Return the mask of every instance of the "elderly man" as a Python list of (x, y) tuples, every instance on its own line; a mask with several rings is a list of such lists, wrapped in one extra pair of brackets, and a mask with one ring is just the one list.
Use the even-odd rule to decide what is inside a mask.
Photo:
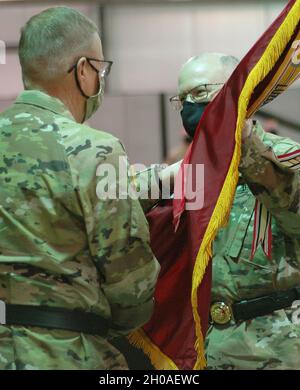
[[(207, 360), (209, 369), (300, 369), (300, 322), (297, 313), (297, 299), (300, 299), (300, 260), (299, 171), (292, 171), (284, 166), (277, 157), (300, 149), (299, 145), (289, 139), (266, 133), (256, 121), (245, 126), (243, 137), (242, 158), (240, 168), (241, 176), (236, 192), (228, 225), (219, 231), (213, 246), (213, 283), (211, 313), (211, 325), (207, 338)], [(235, 58), (217, 53), (206, 53), (200, 56), (191, 58), (182, 68), (179, 77), (179, 96), (171, 99), (175, 104), (180, 106), (183, 124), (189, 135), (193, 136), (199, 121), (206, 107), (215, 96), (231, 74), (238, 62)], [(268, 260), (260, 246), (251, 262), (250, 258), (253, 234), (253, 212), (256, 196), (271, 212), (274, 218), (272, 223), (273, 241), (272, 259)]]
[[(159, 270), (159, 266), (150, 248), (148, 226), (139, 200), (133, 197), (99, 198), (99, 188), (109, 184), (118, 189), (123, 179), (118, 175), (120, 161), (126, 161), (126, 154), (118, 139), (109, 134), (95, 130), (83, 124), (99, 107), (104, 91), (104, 82), (112, 63), (104, 60), (98, 30), (90, 20), (80, 13), (69, 8), (57, 7), (45, 11), (31, 18), (22, 30), (19, 51), (25, 89), (10, 108), (0, 115), (0, 147), (2, 156), (0, 162), (0, 365), (0, 369), (127, 369), (126, 360), (108, 340), (119, 335), (124, 335), (148, 321), (152, 313), (154, 288)], [(104, 163), (115, 169), (116, 175), (113, 183), (105, 183), (105, 176), (98, 173)]]

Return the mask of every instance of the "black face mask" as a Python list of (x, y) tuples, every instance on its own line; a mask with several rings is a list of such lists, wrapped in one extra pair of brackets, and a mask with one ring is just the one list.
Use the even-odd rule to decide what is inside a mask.
[(185, 129), (188, 135), (192, 138), (193, 138), (198, 124), (204, 112), (206, 107), (209, 103), (194, 103), (185, 101), (183, 104), (183, 108), (181, 112), (182, 122)]

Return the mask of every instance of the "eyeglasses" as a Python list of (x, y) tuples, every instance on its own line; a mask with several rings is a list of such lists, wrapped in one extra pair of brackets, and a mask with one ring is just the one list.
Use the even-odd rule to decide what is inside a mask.
[(212, 86), (220, 86), (225, 84), (223, 83), (210, 83), (208, 84), (201, 84), (182, 94), (173, 96), (169, 100), (172, 106), (176, 111), (180, 111), (183, 107), (183, 102), (187, 99), (188, 95), (192, 102), (196, 103), (208, 98), (209, 91), (210, 93), (209, 87)]
[[(111, 68), (113, 64), (113, 61), (107, 61), (90, 58), (86, 57), (86, 59), (91, 67), (103, 78), (107, 77), (109, 75)], [(77, 61), (68, 71), (68, 73), (71, 73), (77, 66)], [(101, 64), (101, 65), (100, 69), (96, 69), (98, 68), (91, 62), (96, 62)]]

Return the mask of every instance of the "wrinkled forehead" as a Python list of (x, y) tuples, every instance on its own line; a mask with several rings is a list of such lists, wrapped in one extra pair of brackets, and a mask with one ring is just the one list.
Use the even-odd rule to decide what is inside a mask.
[(224, 72), (224, 68), (218, 58), (206, 58), (205, 60), (191, 61), (185, 64), (181, 70), (179, 77), (179, 84), (178, 86), (180, 94), (188, 91), (202, 84), (208, 84), (223, 83), (227, 81), (228, 75)]

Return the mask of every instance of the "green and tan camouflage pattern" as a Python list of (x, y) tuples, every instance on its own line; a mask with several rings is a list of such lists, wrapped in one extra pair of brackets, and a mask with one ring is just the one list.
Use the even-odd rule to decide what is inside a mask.
[[(275, 291), (288, 289), (300, 285), (300, 224), (299, 205), (300, 183), (299, 171), (292, 171), (285, 168), (276, 160), (276, 156), (300, 149), (300, 145), (289, 139), (265, 133), (257, 122), (250, 137), (244, 142), (240, 167), (242, 178), (249, 186), (242, 184), (237, 187), (228, 225), (220, 231), (214, 243), (212, 302), (223, 301), (228, 304), (269, 294)], [(300, 313), (300, 302), (295, 308), (283, 309), (238, 325), (233, 321), (227, 326), (211, 325), (206, 342), (208, 369), (300, 369)], [(272, 260), (267, 259), (260, 245), (252, 261), (250, 259), (253, 234), (253, 212), (255, 201), (253, 194), (270, 210), (273, 216), (272, 228), (273, 238)]]
[[(127, 334), (148, 321), (152, 314), (154, 289), (159, 270), (159, 265), (150, 248), (148, 224), (138, 199), (97, 199), (96, 186), (102, 178), (96, 176), (97, 167), (103, 163), (109, 163), (117, 168), (120, 156), (127, 156), (118, 139), (107, 133), (92, 129), (86, 125), (77, 123), (59, 100), (39, 91), (24, 91), (10, 108), (0, 115), (0, 299), (12, 304), (39, 305), (81, 310), (96, 313), (121, 328), (118, 332), (110, 329), (108, 338)], [(67, 331), (15, 326), (0, 326), (0, 369), (126, 369), (127, 365), (122, 355), (103, 337)]]

